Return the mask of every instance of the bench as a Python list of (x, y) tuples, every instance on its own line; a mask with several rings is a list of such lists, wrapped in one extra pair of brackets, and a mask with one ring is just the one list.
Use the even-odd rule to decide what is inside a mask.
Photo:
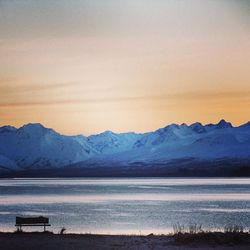
[(16, 217), (16, 223), (15, 225), (19, 231), (22, 231), (22, 227), (25, 226), (43, 226), (44, 228), (44, 233), (46, 230), (46, 226), (52, 226), (49, 223), (49, 218), (41, 216), (37, 217)]

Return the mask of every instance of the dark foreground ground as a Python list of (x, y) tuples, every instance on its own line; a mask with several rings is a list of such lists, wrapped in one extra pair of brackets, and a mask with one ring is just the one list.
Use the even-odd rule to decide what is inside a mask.
[(232, 249), (241, 250), (250, 250), (250, 233), (220, 233), (212, 232), (214, 233), (184, 234), (172, 236), (156, 236), (152, 235), (146, 236), (129, 236), (107, 235), (93, 235), (85, 234), (87, 235), (67, 234), (63, 235), (48, 233), (0, 233), (0, 249), (3, 250), (74, 250), (87, 249), (85, 250), (100, 249), (104, 250), (121, 249), (141, 250), (156, 249), (183, 250), (198, 249), (209, 250), (207, 249), (234, 250)]

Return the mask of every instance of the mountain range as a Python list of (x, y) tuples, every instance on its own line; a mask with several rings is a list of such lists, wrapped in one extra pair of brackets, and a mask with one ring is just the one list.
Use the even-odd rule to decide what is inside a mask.
[(68, 136), (62, 135), (50, 128), (46, 128), (40, 124), (28, 124), (18, 128), (7, 126), (0, 127), (0, 173), (3, 173), (41, 170), (52, 171), (65, 171), (69, 172), (81, 169), (85, 169), (85, 174), (94, 170), (108, 173), (110, 169), (129, 172), (134, 170), (147, 171), (155, 169), (160, 174), (163, 169), (168, 169), (168, 173), (176, 169), (180, 170), (180, 167), (209, 166), (211, 168), (219, 162), (223, 165), (234, 162), (237, 166), (240, 165), (248, 166), (250, 161), (250, 122), (234, 128), (231, 123), (221, 119), (217, 124), (211, 124), (203, 125), (198, 122), (191, 125), (183, 124), (172, 124), (152, 132), (144, 133), (115, 133), (111, 131), (106, 131), (99, 134), (88, 136), (79, 135), (75, 136)]

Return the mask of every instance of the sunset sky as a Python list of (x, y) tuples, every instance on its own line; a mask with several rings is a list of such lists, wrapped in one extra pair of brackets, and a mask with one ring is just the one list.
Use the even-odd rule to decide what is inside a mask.
[(223, 117), (236, 125), (250, 121), (250, 1), (246, 0), (96, 0), (41, 0), (0, 0), (0, 126), (8, 124), (18, 127), (28, 122), (39, 122), (64, 134), (91, 134), (109, 130), (116, 132), (125, 132), (129, 131), (144, 132), (151, 131), (171, 123), (216, 122)]

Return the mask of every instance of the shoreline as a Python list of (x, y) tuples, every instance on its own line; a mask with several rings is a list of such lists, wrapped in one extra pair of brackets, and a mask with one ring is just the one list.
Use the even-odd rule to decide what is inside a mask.
[(111, 249), (128, 249), (132, 250), (139, 249), (160, 249), (158, 250), (167, 249), (171, 250), (198, 249), (206, 250), (211, 249), (217, 249), (228, 250), (237, 248), (237, 250), (243, 250), (250, 249), (250, 232), (209, 232), (187, 233), (180, 233), (164, 235), (156, 235), (152, 234), (146, 235), (117, 235), (95, 234), (56, 234), (48, 231), (46, 232), (0, 232), (0, 245), (2, 250), (25, 250), (29, 249), (44, 250), (50, 250), (55, 249), (66, 250), (90, 249), (88, 250)]

